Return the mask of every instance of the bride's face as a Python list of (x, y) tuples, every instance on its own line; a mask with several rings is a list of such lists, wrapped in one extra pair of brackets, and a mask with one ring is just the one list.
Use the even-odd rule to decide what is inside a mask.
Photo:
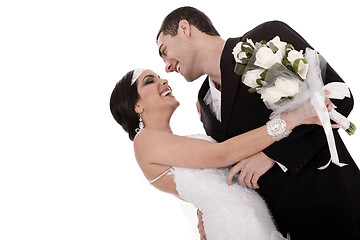
[(168, 84), (168, 81), (165, 79), (161, 79), (157, 74), (150, 70), (146, 70), (141, 74), (137, 80), (137, 89), (139, 96), (139, 100), (136, 107), (140, 107), (142, 111), (153, 112), (168, 113), (169, 111), (173, 112), (177, 107), (179, 103), (172, 94), (172, 90)]

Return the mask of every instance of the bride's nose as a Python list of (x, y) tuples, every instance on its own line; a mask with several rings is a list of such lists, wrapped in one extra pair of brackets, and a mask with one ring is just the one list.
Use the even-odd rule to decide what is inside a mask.
[(162, 79), (162, 85), (166, 86), (167, 84), (168, 86), (168, 80), (164, 79)]

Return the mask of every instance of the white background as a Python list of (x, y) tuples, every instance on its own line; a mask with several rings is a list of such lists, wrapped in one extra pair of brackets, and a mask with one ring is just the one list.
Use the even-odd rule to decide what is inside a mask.
[[(158, 54), (155, 38), (163, 18), (175, 8), (186, 5), (197, 7), (208, 15), (223, 38), (237, 37), (261, 23), (270, 20), (282, 20), (289, 24), (326, 58), (352, 89), (355, 100), (355, 107), (349, 118), (360, 127), (359, 54), (359, 14), (354, 1), (339, 2), (325, 1), (251, 1), (88, 1), (73, 0), (55, 1), (19, 1), (13, 0), (0, 3), (0, 184), (0, 239), (185, 239), (198, 239), (196, 224), (196, 209), (170, 195), (160, 192), (147, 183), (135, 161), (131, 142), (123, 130), (113, 119), (109, 110), (109, 97), (116, 82), (127, 72), (136, 67), (150, 68), (169, 80), (176, 97), (181, 103), (172, 120), (173, 132), (183, 135), (203, 132), (195, 108), (196, 94), (202, 80), (190, 84), (175, 74), (164, 73), (164, 65)], [(351, 137), (341, 134), (352, 156), (359, 163), (360, 151), (357, 145), (360, 140), (360, 132)]]

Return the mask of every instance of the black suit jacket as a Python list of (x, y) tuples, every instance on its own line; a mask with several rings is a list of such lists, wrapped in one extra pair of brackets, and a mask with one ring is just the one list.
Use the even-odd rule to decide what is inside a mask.
[[(300, 217), (306, 213), (314, 213), (320, 217), (312, 220), (324, 222), (324, 226), (330, 223), (322, 220), (327, 217), (328, 208), (317, 211), (318, 205), (313, 202), (326, 201), (330, 198), (339, 200), (339, 204), (349, 204), (349, 198), (356, 198), (357, 203), (348, 205), (348, 209), (340, 214), (350, 214), (350, 208), (356, 209), (354, 219), (350, 228), (358, 227), (359, 237), (360, 235), (360, 177), (359, 170), (347, 150), (340, 137), (338, 132), (334, 129), (334, 135), (339, 155), (340, 162), (349, 164), (348, 166), (341, 168), (332, 164), (322, 172), (316, 168), (326, 164), (331, 159), (323, 128), (316, 125), (302, 125), (293, 130), (290, 136), (270, 146), (263, 151), (266, 155), (287, 167), (289, 171), (285, 173), (276, 165), (261, 177), (259, 181), (260, 187), (259, 192), (267, 202), (281, 231), (286, 232), (291, 232), (293, 240), (300, 236), (296, 226), (303, 222), (308, 229), (310, 222)], [(203, 100), (209, 88), (207, 78), (199, 91), (199, 100), (201, 111), (201, 117), (206, 133), (220, 142), (266, 124), (272, 111), (265, 106), (259, 94), (248, 92), (249, 87), (241, 83), (241, 76), (234, 74), (235, 61), (232, 54), (233, 47), (240, 41), (244, 41), (248, 38), (255, 41), (270, 40), (277, 36), (283, 41), (290, 43), (298, 50), (304, 50), (311, 46), (297, 33), (286, 24), (278, 21), (273, 21), (262, 24), (238, 38), (231, 38), (226, 41), (221, 58), (221, 112), (222, 122), (217, 121)], [(353, 97), (340, 100), (332, 100), (339, 112), (347, 117), (353, 107)], [(328, 64), (324, 83), (344, 82)], [(345, 185), (350, 186), (347, 193), (348, 199), (344, 201), (340, 201), (344, 193), (342, 189)], [(307, 194), (316, 194), (317, 198), (308, 199)], [(337, 186), (336, 190), (329, 188), (327, 184)], [(340, 177), (341, 185), (337, 184)], [(293, 216), (290, 221), (289, 214)]]

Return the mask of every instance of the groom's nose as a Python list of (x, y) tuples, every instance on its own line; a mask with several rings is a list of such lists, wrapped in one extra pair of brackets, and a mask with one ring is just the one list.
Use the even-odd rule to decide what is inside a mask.
[(165, 66), (165, 70), (167, 73), (172, 72), (175, 70), (171, 68), (173, 67), (172, 66), (170, 62), (166, 61)]

